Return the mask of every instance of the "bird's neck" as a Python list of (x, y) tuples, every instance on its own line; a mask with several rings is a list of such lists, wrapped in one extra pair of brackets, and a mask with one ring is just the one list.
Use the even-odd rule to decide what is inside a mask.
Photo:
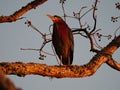
[(55, 23), (55, 27), (53, 28), (56, 28), (52, 31), (55, 32), (58, 36), (59, 37), (63, 40), (68, 40), (66, 39), (68, 35), (69, 29), (68, 25), (64, 22), (62, 21), (63, 22), (59, 22)]
[(60, 30), (66, 30), (67, 27), (68, 29), (68, 25), (64, 22), (66, 21), (58, 21), (60, 22), (56, 22), (56, 26), (59, 27)]

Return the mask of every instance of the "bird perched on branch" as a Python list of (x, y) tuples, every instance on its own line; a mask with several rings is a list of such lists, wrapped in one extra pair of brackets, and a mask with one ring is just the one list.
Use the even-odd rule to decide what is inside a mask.
[(52, 20), (54, 24), (53, 23), (53, 27), (52, 42), (55, 49), (56, 53), (58, 56), (60, 60), (60, 66), (62, 62), (63, 65), (71, 65), (73, 61), (74, 46), (74, 42), (73, 35), (71, 31), (71, 30), (66, 23), (61, 17), (57, 16), (58, 15), (52, 16), (47, 14), (48, 17)]

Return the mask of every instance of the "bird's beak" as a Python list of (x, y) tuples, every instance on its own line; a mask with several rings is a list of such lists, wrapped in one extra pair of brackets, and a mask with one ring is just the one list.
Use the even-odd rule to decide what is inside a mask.
[(55, 18), (53, 18), (55, 17), (48, 14), (45, 15), (48, 16), (53, 22)]

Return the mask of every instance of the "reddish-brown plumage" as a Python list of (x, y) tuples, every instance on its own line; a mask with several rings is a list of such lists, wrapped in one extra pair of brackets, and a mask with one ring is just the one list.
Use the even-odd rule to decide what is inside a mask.
[(56, 53), (58, 56), (60, 60), (63, 65), (71, 65), (73, 61), (74, 46), (74, 42), (73, 35), (70, 28), (68, 26), (65, 22), (61, 17), (54, 15), (56, 16), (46, 15), (51, 18), (54, 24), (53, 23), (53, 27), (52, 42), (55, 49)]

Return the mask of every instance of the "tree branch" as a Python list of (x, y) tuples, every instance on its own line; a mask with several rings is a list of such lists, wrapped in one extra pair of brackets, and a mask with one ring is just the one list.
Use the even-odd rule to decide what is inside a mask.
[(111, 67), (114, 69), (118, 70), (119, 72), (120, 70), (120, 63), (116, 62), (113, 58), (111, 59), (109, 59), (106, 63)]
[[(102, 55), (98, 55), (92, 59), (91, 62), (88, 63), (88, 64), (80, 66), (75, 65), (69, 66), (49, 66), (44, 64), (30, 63), (24, 63), (20, 62), (12, 63), (6, 62), (0, 63), (0, 70), (5, 71), (3, 72), (9, 75), (14, 75), (23, 76), (32, 74), (37, 75), (52, 77), (61, 78), (65, 78), (65, 77), (69, 78), (73, 78), (84, 77), (88, 76), (93, 75), (98, 68), (105, 62), (107, 61), (107, 57)], [(98, 59), (99, 57), (99, 61)]]
[(48, 0), (33, 0), (33, 1), (27, 4), (26, 6), (22, 7), (22, 8), (11, 15), (9, 16), (0, 16), (0, 23), (11, 22), (16, 22), (14, 21), (18, 20), (23, 18), (18, 18), (27, 12), (28, 11), (32, 9), (34, 9), (38, 6), (42, 4)]
[(29, 63), (16, 62), (12, 63), (6, 62), (1, 62), (0, 65), (0, 71), (3, 71), (5, 74), (12, 75), (10, 74), (14, 75), (23, 76), (32, 74), (44, 76), (60, 78), (79, 78), (93, 75), (103, 63), (106, 63), (111, 66), (115, 68), (113, 69), (120, 70), (120, 65), (112, 59), (112, 55), (120, 46), (120, 34), (118, 37), (113, 40), (111, 40), (113, 41), (109, 44), (103, 49), (94, 56), (90, 61), (90, 62), (84, 65), (79, 66), (79, 65), (63, 66), (50, 66), (45, 64)]

